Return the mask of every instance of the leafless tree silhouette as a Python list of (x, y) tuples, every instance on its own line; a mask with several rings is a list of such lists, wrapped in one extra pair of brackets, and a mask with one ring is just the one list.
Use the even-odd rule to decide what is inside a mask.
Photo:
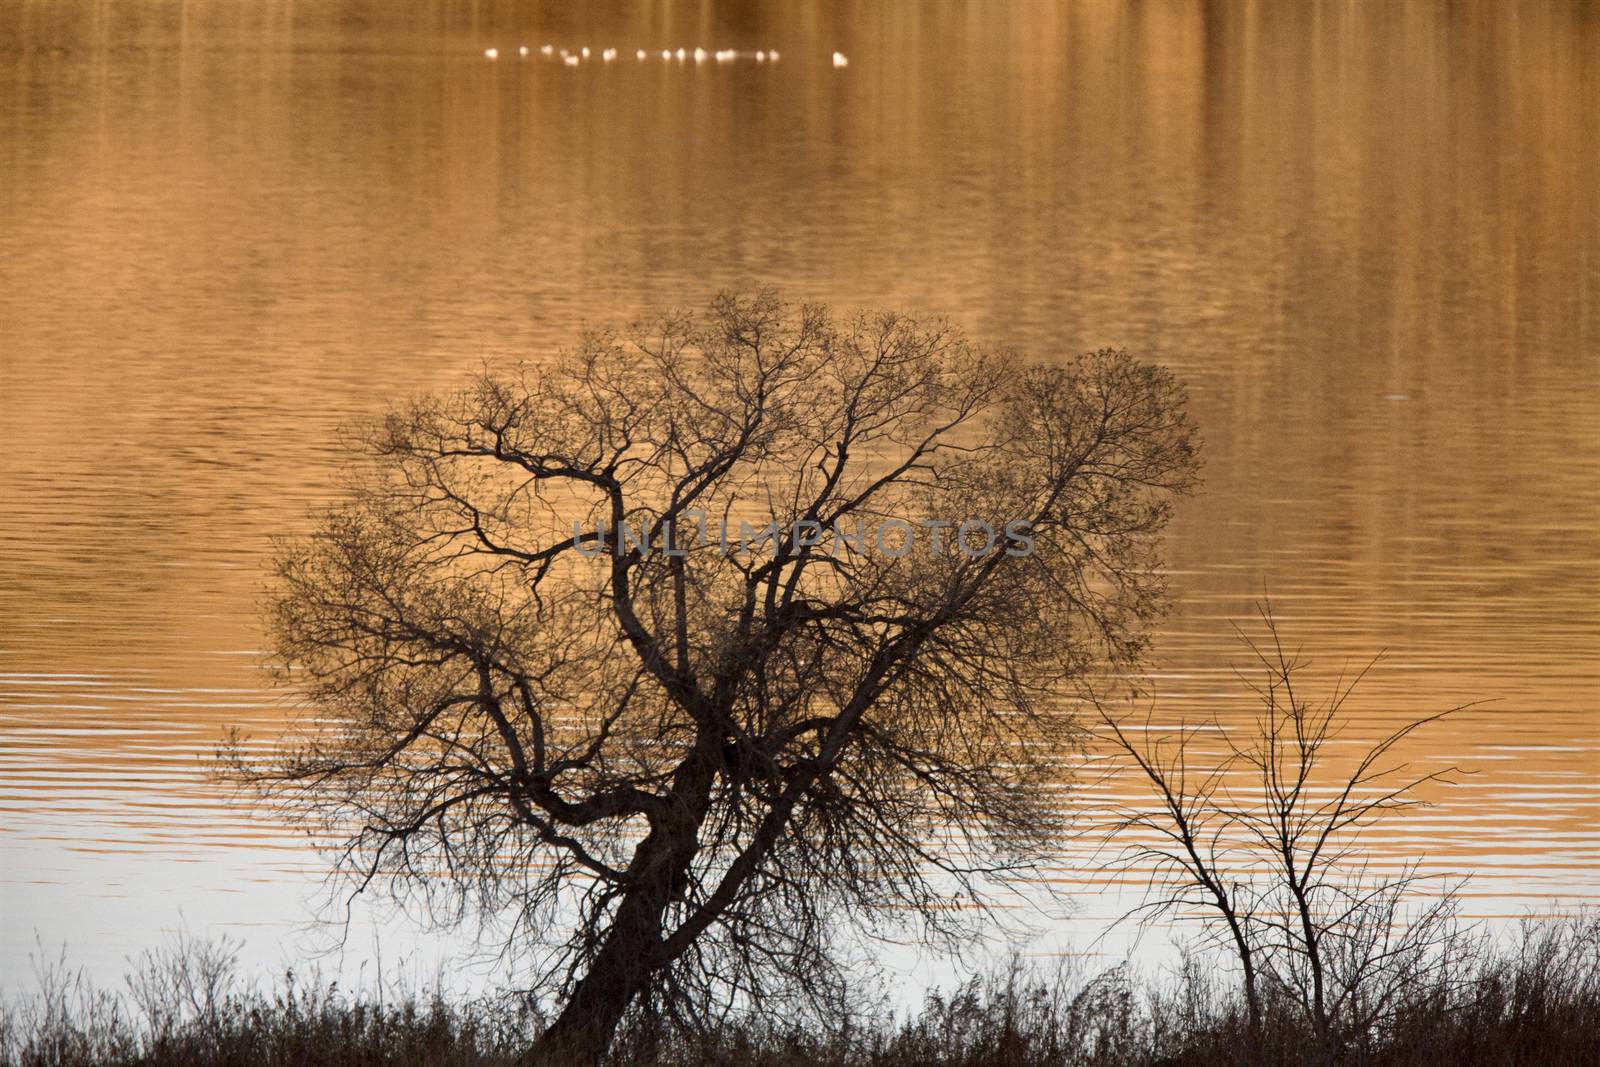
[[(764, 293), (720, 296), (703, 315), (666, 314), (626, 332), (595, 331), (572, 353), (391, 414), (364, 437), (372, 468), (312, 537), (282, 547), (267, 619), (287, 681), (307, 692), (314, 715), (271, 761), (236, 760), (235, 774), (345, 839), (341, 865), (358, 879), (421, 894), (453, 915), (514, 914), (516, 941), (543, 947), (540, 994), (561, 1006), (532, 1059), (575, 1063), (599, 1057), (630, 1008), (688, 1025), (730, 1005), (798, 1006), (837, 992), (836, 935), (898, 921), (931, 938), (962, 932), (992, 880), (1019, 875), (1052, 830), (1049, 784), (1080, 735), (1072, 707), (1138, 658), (1165, 594), (1154, 547), (1174, 494), (1191, 485), (1196, 456), (1181, 389), (1166, 371), (1105, 350), (1044, 369), (969, 344), (949, 325), (882, 313), (841, 318)], [(994, 541), (915, 523), (972, 519), (1032, 527)], [(780, 535), (739, 551), (744, 520), (753, 532), (776, 520)]]
[(1342, 740), (1344, 705), (1375, 662), (1336, 682), (1328, 696), (1312, 701), (1296, 682), (1308, 663), (1285, 647), (1269, 605), (1260, 607), (1267, 640), (1260, 643), (1240, 632), (1255, 659), (1256, 674), (1243, 676), (1260, 705), (1249, 730), (1227, 727), (1217, 718), (1163, 732), (1147, 717), (1142, 723), (1101, 712), (1105, 733), (1155, 803), (1119, 802), (1107, 823), (1107, 838), (1132, 868), (1148, 872), (1146, 901), (1134, 913), (1148, 920), (1164, 915), (1208, 916), (1210, 932), (1240, 963), (1250, 1027), (1258, 1032), (1267, 995), (1290, 999), (1330, 1050), (1369, 1031), (1408, 989), (1423, 988), (1451, 959), (1447, 950), (1456, 939), (1454, 889), (1434, 884), (1430, 894), (1414, 893), (1423, 877), (1416, 861), (1386, 872), (1370, 862), (1362, 834), (1384, 816), (1425, 802), (1418, 791), (1430, 783), (1449, 783), (1461, 771), (1452, 765), (1420, 770), (1399, 754), (1408, 737), (1468, 705), (1408, 721), (1363, 749)]

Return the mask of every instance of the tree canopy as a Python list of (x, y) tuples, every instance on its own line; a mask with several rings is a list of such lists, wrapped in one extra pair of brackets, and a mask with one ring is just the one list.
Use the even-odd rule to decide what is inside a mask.
[(841, 928), (916, 922), (928, 936), (951, 932), (991, 880), (1017, 872), (1049, 842), (1060, 764), (1079, 739), (1074, 711), (1138, 661), (1165, 593), (1155, 545), (1174, 495), (1191, 485), (1197, 458), (1181, 387), (1167, 371), (1106, 350), (1039, 366), (970, 343), (950, 324), (883, 312), (842, 316), (761, 293), (720, 295), (702, 314), (663, 313), (626, 330), (596, 330), (560, 357), (483, 375), (461, 390), (396, 409), (363, 434), (364, 473), (312, 535), (281, 547), (267, 621), (286, 680), (303, 689), (313, 712), (271, 761), (238, 761), (239, 775), (345, 840), (340, 866), (358, 880), (424, 895), (454, 915), (512, 915), (512, 939), (541, 951), (543, 991), (561, 1010), (545, 1041), (578, 1059), (598, 1055), (630, 1007), (692, 1022), (714, 1006), (827, 994)]

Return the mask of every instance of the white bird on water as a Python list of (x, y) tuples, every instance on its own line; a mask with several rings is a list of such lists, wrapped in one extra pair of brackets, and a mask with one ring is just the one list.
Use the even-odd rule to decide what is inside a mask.
[(849, 66), (849, 59), (841, 52), (835, 51), (832, 55), (832, 64), (834, 68), (844, 68)]
[(484, 50), (483, 54), (486, 59), (493, 60), (498, 59), (498, 49), (492, 47)]
[[(712, 59), (719, 63), (737, 61), (742, 53), (732, 48), (709, 51), (701, 47), (691, 49), (681, 47), (675, 50), (663, 49), (658, 54), (663, 61), (692, 59), (698, 64)], [(576, 52), (547, 43), (540, 46), (539, 51), (543, 57), (559, 57), (566, 66), (578, 66), (594, 54), (589, 46), (581, 46)], [(777, 62), (781, 54), (774, 48), (745, 54), (760, 63)], [(617, 48), (607, 47), (600, 51), (599, 58), (608, 63), (617, 60), (621, 54)], [(833, 52), (832, 63), (835, 68), (847, 67), (850, 61), (843, 53)], [(484, 59), (495, 60), (499, 58), (499, 48), (491, 47), (483, 50)], [(651, 52), (642, 48), (635, 51), (637, 61), (644, 61), (651, 57)], [(518, 47), (518, 55), (526, 59), (532, 51), (528, 45)]]

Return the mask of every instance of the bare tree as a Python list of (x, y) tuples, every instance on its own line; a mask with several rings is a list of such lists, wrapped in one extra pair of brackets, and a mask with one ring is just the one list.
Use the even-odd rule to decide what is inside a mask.
[(1311, 701), (1297, 686), (1297, 677), (1309, 664), (1285, 648), (1269, 606), (1261, 606), (1266, 642), (1241, 634), (1253, 654), (1260, 675), (1244, 679), (1260, 704), (1249, 731), (1227, 728), (1218, 717), (1161, 733), (1148, 715), (1142, 724), (1101, 714), (1106, 734), (1155, 803), (1117, 803), (1106, 832), (1128, 864), (1147, 872), (1147, 897), (1135, 912), (1147, 920), (1164, 915), (1207, 915), (1210, 934), (1239, 960), (1251, 1031), (1258, 1034), (1266, 994), (1290, 997), (1327, 1048), (1362, 1037), (1410, 990), (1425, 986), (1456, 932), (1454, 889), (1435, 885), (1431, 896), (1418, 893), (1423, 876), (1416, 861), (1386, 873), (1373, 864), (1361, 838), (1383, 816), (1424, 803), (1423, 786), (1452, 781), (1459, 768), (1418, 769), (1400, 755), (1404, 742), (1419, 730), (1468, 706), (1410, 720), (1363, 749), (1342, 751), (1343, 710), (1353, 690), (1377, 661), (1348, 678), (1340, 677), (1326, 697)]
[(237, 761), (239, 776), (345, 839), (340, 865), (358, 879), (426, 897), (443, 915), (512, 914), (512, 941), (543, 948), (540, 993), (561, 1005), (533, 1058), (584, 1062), (601, 1055), (630, 1006), (688, 1025), (721, 1006), (797, 1003), (834, 991), (836, 934), (897, 919), (933, 938), (962, 930), (961, 902), (1024, 870), (1051, 832), (1046, 786), (1079, 736), (1071, 702), (1138, 658), (1165, 593), (1153, 548), (1173, 495), (1189, 486), (1196, 459), (1181, 390), (1168, 372), (1104, 350), (1047, 370), (972, 346), (948, 325), (885, 313), (842, 318), (765, 294), (720, 296), (702, 316), (667, 314), (625, 333), (595, 331), (571, 354), (396, 411), (364, 437), (372, 468), (310, 538), (282, 547), (268, 622), (287, 681), (306, 691), (315, 714), (271, 762)]
[(1227, 754), (1208, 762), (1192, 750), (1206, 726), (1181, 724), (1173, 733), (1141, 740), (1139, 734), (1154, 735), (1151, 716), (1138, 725), (1103, 714), (1101, 721), (1117, 749), (1132, 762), (1132, 773), (1149, 787), (1154, 807), (1134, 802), (1114, 804), (1106, 821), (1105, 837), (1130, 869), (1143, 871), (1147, 878), (1145, 901), (1133, 912), (1147, 923), (1173, 915), (1184, 917), (1198, 914), (1213, 920), (1204, 926), (1208, 934), (1239, 960), (1251, 1032), (1259, 1032), (1261, 1013), (1258, 943), (1251, 881), (1239, 874), (1257, 875), (1260, 859), (1249, 854), (1235, 835), (1231, 810), (1219, 794), (1232, 761)]

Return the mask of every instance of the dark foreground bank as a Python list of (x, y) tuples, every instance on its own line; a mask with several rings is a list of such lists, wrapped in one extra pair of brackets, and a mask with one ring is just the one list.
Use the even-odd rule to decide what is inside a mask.
[[(1068, 963), (1049, 971), (1017, 967), (930, 997), (910, 1018), (864, 1017), (805, 1027), (757, 1019), (720, 1025), (696, 1037), (668, 1034), (637, 1019), (614, 1047), (611, 1062), (652, 1067), (714, 1065), (780, 1067), (1029, 1067), (1051, 1065), (1369, 1064), (1374, 1065), (1600, 1065), (1600, 912), (1574, 917), (1526, 922), (1512, 937), (1460, 936), (1447, 948), (1451, 958), (1376, 1014), (1379, 1021), (1363, 1032), (1320, 1037), (1305, 1025), (1289, 990), (1267, 1003), (1258, 1035), (1251, 1037), (1241, 995), (1209, 958), (1196, 957), (1167, 980), (1140, 981), (1125, 967), (1085, 976)], [(540, 1027), (539, 1017), (509, 997), (452, 1002), (436, 997), (353, 997), (331, 984), (307, 984), (288, 975), (268, 992), (240, 983), (224, 950), (191, 945), (145, 958), (120, 992), (97, 991), (61, 967), (41, 967), (34, 993), (12, 999), (0, 1017), (0, 1064), (10, 1065), (162, 1065), (166, 1067), (514, 1065)]]

